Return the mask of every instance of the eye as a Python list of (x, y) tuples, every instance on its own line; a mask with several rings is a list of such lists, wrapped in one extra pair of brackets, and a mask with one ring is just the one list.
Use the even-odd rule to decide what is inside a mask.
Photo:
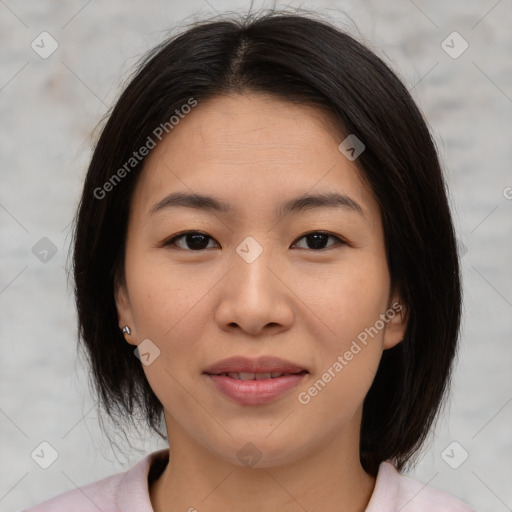
[[(163, 243), (162, 246), (174, 246), (185, 250), (200, 251), (208, 248), (208, 239), (213, 240), (213, 238), (206, 234), (198, 231), (188, 231), (174, 236)], [(304, 247), (307, 249), (311, 249), (317, 251), (325, 249), (325, 247), (323, 247), (329, 238), (335, 239), (338, 242), (327, 247), (328, 248), (334, 245), (348, 245), (348, 243), (339, 237), (323, 231), (316, 231), (305, 234), (298, 240), (307, 239), (311, 247)], [(183, 239), (184, 246), (177, 243), (180, 239)]]
[(177, 246), (183, 249), (187, 249), (187, 247), (178, 246), (176, 243), (179, 239), (184, 239), (184, 243), (189, 245), (188, 249), (195, 251), (200, 251), (207, 248), (205, 244), (205, 240), (209, 239), (214, 240), (209, 235), (196, 231), (188, 231), (181, 234), (174, 236), (170, 239), (164, 242), (161, 246)]
[[(326, 232), (320, 231), (313, 231), (315, 232), (308, 233), (304, 235), (299, 239), (308, 239), (312, 247), (306, 247), (317, 251), (324, 249), (324, 245), (329, 238), (335, 239), (338, 243), (333, 245), (348, 245), (344, 240), (337, 236)], [(332, 247), (332, 245), (328, 247), (326, 248)]]

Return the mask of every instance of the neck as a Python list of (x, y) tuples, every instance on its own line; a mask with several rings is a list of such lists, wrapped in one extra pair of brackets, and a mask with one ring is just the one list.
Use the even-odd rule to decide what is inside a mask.
[(176, 423), (168, 424), (170, 452), (170, 460), (162, 474), (149, 488), (154, 512), (200, 511), (243, 510), (247, 512), (298, 512), (323, 510), (351, 512), (364, 512), (372, 495), (376, 479), (364, 471), (359, 460), (359, 424), (356, 422), (320, 447), (312, 447), (308, 453), (288, 464), (258, 468), (258, 464), (251, 468), (238, 466), (216, 456), (191, 439)]

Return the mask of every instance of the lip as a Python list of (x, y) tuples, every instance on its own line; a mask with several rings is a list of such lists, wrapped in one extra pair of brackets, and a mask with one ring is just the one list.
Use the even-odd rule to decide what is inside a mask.
[[(209, 367), (203, 372), (219, 392), (239, 404), (246, 405), (263, 405), (274, 401), (298, 385), (310, 372), (301, 365), (273, 356), (263, 356), (253, 359), (242, 356), (235, 356), (220, 361)], [(242, 380), (219, 374), (224, 373), (241, 373), (267, 373), (278, 372), (293, 375), (284, 375), (280, 377), (257, 380)]]
[(238, 403), (244, 405), (263, 405), (272, 402), (295, 387), (309, 374), (307, 372), (291, 375), (284, 375), (280, 377), (258, 380), (240, 380), (227, 376), (206, 374), (207, 378), (212, 381), (218, 391)]
[(273, 372), (290, 373), (298, 373), (305, 370), (309, 372), (307, 368), (287, 360), (272, 356), (262, 356), (258, 358), (250, 358), (242, 356), (234, 356), (217, 362), (202, 372), (212, 375), (231, 372), (236, 373), (244, 372), (253, 373), (269, 373)]

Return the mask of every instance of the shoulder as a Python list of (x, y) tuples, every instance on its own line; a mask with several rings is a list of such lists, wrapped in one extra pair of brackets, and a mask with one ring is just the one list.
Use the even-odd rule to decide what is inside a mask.
[(392, 509), (396, 509), (402, 512), (430, 512), (434, 510), (438, 512), (476, 512), (462, 501), (450, 494), (426, 485), (407, 476), (401, 475), (390, 462), (383, 462), (380, 466), (373, 495), (366, 512), (383, 512)]
[(72, 510), (78, 512), (117, 512), (121, 511), (126, 512), (152, 512), (148, 488), (148, 473), (152, 462), (157, 458), (165, 456), (166, 450), (161, 450), (148, 455), (126, 471), (115, 474), (86, 485), (81, 485), (74, 489), (56, 496), (30, 508), (24, 509), (20, 512), (68, 512)]
[(61, 494), (23, 511), (24, 512), (63, 512), (73, 510), (84, 512), (98, 512), (98, 509), (104, 512), (113, 512), (116, 508), (116, 496), (123, 478), (124, 473), (119, 473), (98, 481), (81, 486), (77, 488)]

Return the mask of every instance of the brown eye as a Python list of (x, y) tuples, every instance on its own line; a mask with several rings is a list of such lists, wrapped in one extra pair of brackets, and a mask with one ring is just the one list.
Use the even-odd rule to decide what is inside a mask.
[(326, 249), (325, 245), (330, 237), (334, 239), (339, 242), (327, 247), (328, 249), (334, 245), (346, 245), (346, 242), (339, 237), (326, 232), (319, 231), (315, 231), (304, 235), (299, 239), (303, 238), (307, 240), (310, 247), (304, 247), (307, 249), (317, 250), (322, 250)]
[[(175, 246), (182, 249), (196, 251), (200, 251), (206, 249), (208, 244), (208, 239), (213, 240), (213, 238), (206, 234), (200, 232), (194, 231), (188, 231), (175, 236), (165, 242), (162, 246)], [(176, 242), (180, 240), (183, 239), (182, 245), (178, 245)]]

